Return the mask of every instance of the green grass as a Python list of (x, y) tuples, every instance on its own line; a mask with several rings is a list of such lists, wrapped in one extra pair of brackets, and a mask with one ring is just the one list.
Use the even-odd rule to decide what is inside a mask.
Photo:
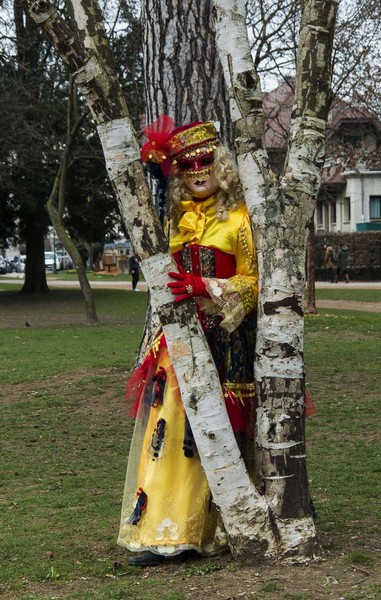
[[(11, 289), (1, 294), (0, 307), (8, 311), (11, 322), (12, 306), (18, 316), (14, 317), (21, 327), (0, 330), (0, 354), (2, 358), (0, 365), (0, 378), (3, 383), (18, 383), (56, 376), (63, 376), (77, 369), (92, 370), (105, 367), (124, 368), (131, 366), (141, 337), (147, 306), (147, 295), (118, 290), (93, 290), (100, 326), (90, 326), (85, 323), (82, 295), (79, 290), (68, 290), (56, 289), (51, 291), (47, 298), (24, 298)], [(34, 326), (37, 314), (41, 310), (51, 313), (54, 321), (63, 324), (49, 328), (49, 319), (41, 323), (41, 315), (37, 315), (39, 326)], [(78, 313), (84, 314), (77, 324), (70, 324)], [(31, 327), (25, 327), (25, 322), (29, 323)], [(15, 310), (23, 305), (23, 310)]]
[[(61, 329), (51, 330), (32, 329), (12, 330), (6, 337), (0, 332), (0, 351), (2, 356), (0, 374), (3, 383), (18, 383), (56, 376), (63, 376), (77, 367), (78, 362), (73, 358), (83, 351), (84, 356), (81, 362), (81, 369), (91, 369), (104, 368), (107, 364), (119, 369), (131, 365), (141, 334), (132, 326), (124, 330), (113, 326), (102, 326), (96, 329), (92, 329), (85, 327), (66, 327)], [(19, 352), (22, 356), (16, 363), (14, 359)]]
[[(33, 325), (0, 329), (1, 377), (0, 400), (1, 420), (0, 537), (0, 592), (6, 600), (46, 600), (50, 599), (91, 600), (127, 599), (138, 600), (187, 600), (202, 597), (205, 589), (226, 589), (223, 597), (232, 597), (241, 584), (241, 570), (238, 564), (214, 560), (172, 565), (167, 571), (139, 570), (126, 566), (126, 552), (115, 545), (132, 424), (124, 399), (125, 384), (142, 334), (147, 296), (119, 290), (94, 290), (101, 324), (95, 327), (84, 324), (82, 301), (78, 290), (52, 290), (48, 301), (21, 298), (14, 286), (7, 286), (7, 292), (0, 293), (0, 310), (26, 315)], [(378, 568), (381, 513), (381, 443), (377, 428), (381, 405), (381, 314), (330, 310), (305, 319), (306, 341), (305, 350), (307, 385), (318, 412), (307, 421), (308, 464), (311, 491), (319, 516), (318, 527), (324, 548), (329, 552), (328, 561), (309, 570), (282, 571), (278, 579), (273, 566), (256, 566), (250, 570), (250, 589), (256, 598), (307, 600), (314, 597), (313, 591), (307, 591), (310, 577), (317, 576), (310, 589), (323, 589), (328, 573), (337, 578), (353, 567), (371, 572)], [(362, 593), (355, 590), (344, 593), (336, 585), (337, 597), (377, 599), (381, 595), (381, 586), (364, 579)], [(40, 325), (33, 324), (39, 310), (43, 317)], [(66, 324), (58, 325), (53, 319), (58, 313)], [(302, 583), (297, 579), (307, 573)]]
[(316, 300), (322, 300), (326, 299), (333, 300), (343, 300), (347, 301), (370, 302), (381, 302), (381, 289), (369, 289), (365, 288), (361, 289), (355, 289), (350, 287), (346, 288), (316, 288)]
[[(89, 281), (131, 281), (131, 276), (127, 274), (100, 272), (87, 271), (86, 274)], [(60, 270), (55, 273), (47, 273), (47, 280), (49, 285), (49, 280), (54, 279), (74, 281), (78, 281), (78, 277), (75, 270), (68, 270), (64, 271)]]
[(372, 558), (363, 552), (358, 550), (349, 553), (348, 558), (348, 562), (355, 564), (363, 565), (367, 566), (371, 565), (373, 561)]
[(277, 592), (279, 589), (279, 583), (270, 580), (262, 585), (259, 591), (265, 594), (272, 592)]
[(381, 493), (381, 441), (374, 426), (381, 411), (381, 314), (341, 311), (330, 311), (315, 317), (306, 317), (306, 343), (305, 348), (307, 385), (317, 407), (317, 412), (307, 423), (307, 438), (309, 442), (309, 473), (314, 497), (318, 507), (320, 530), (356, 536), (360, 526), (362, 534), (381, 535), (381, 507), (379, 501)]

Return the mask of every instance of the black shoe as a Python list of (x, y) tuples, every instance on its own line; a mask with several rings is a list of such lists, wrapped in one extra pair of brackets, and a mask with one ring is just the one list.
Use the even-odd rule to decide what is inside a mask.
[(156, 566), (160, 564), (165, 560), (164, 556), (156, 554), (150, 551), (146, 551), (136, 556), (131, 557), (128, 561), (127, 565), (138, 566)]

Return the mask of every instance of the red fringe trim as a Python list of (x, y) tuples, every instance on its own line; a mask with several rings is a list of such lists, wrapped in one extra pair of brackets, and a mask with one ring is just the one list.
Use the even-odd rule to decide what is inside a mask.
[(314, 403), (310, 397), (309, 393), (306, 391), (305, 390), (305, 395), (306, 417), (310, 417), (312, 415), (317, 411), (316, 407)]
[(128, 380), (126, 387), (126, 400), (129, 405), (132, 405), (129, 414), (135, 418), (139, 415), (141, 404), (147, 385), (155, 375), (158, 367), (158, 358), (160, 353), (160, 349), (166, 345), (164, 334), (160, 340), (159, 345), (155, 347), (155, 352), (151, 347), (142, 364), (133, 370)]

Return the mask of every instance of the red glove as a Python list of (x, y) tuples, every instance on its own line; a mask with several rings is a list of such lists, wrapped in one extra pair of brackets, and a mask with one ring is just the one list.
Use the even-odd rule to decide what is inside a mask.
[(167, 286), (171, 289), (171, 293), (177, 297), (173, 300), (176, 302), (180, 302), (189, 298), (199, 296), (210, 297), (202, 278), (196, 275), (189, 274), (185, 273), (169, 272), (168, 275), (177, 281), (168, 281)]

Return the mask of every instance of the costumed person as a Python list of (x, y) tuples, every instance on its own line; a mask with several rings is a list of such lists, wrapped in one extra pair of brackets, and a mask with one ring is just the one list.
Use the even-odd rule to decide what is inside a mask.
[[(237, 169), (229, 152), (220, 142), (213, 122), (197, 122), (177, 128), (169, 117), (164, 115), (144, 131), (148, 139), (141, 152), (143, 162), (154, 170), (160, 165), (169, 182), (169, 246), (180, 272), (169, 272), (167, 284), (174, 296), (175, 303), (190, 299), (194, 302), (220, 378), (228, 415), (240, 449), (250, 474), (254, 475), (254, 431), (255, 409), (254, 358), (258, 280), (257, 263), (249, 216), (245, 205)], [(136, 419), (129, 457), (118, 544), (137, 554), (129, 559), (129, 564), (143, 566), (160, 564), (164, 559), (191, 550), (206, 556), (214, 554), (227, 546), (227, 540), (213, 500), (181, 398), (178, 383), (167, 352), (165, 336), (159, 332), (141, 364), (132, 374), (127, 387), (127, 397), (136, 396), (133, 412)]]

